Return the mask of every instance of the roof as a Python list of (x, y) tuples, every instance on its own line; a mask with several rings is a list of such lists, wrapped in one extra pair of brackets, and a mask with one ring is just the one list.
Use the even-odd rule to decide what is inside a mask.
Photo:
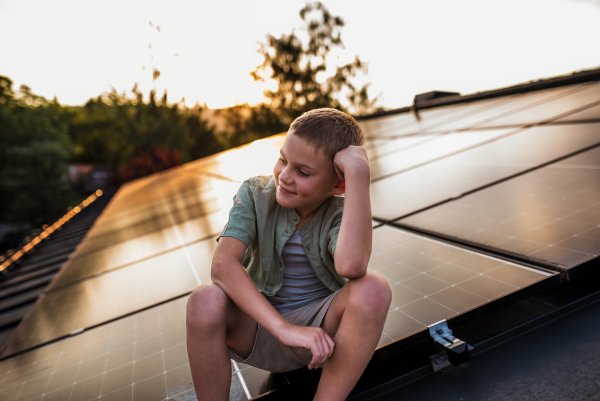
[[(350, 398), (370, 400), (432, 370), (429, 357), (443, 350), (430, 337), (428, 326), (444, 319), (457, 338), (483, 351), (590, 301), (598, 292), (600, 209), (600, 79), (597, 69), (467, 96), (447, 96), (419, 103), (412, 113), (408, 107), (358, 120), (366, 135), (372, 175), (373, 252), (368, 268), (381, 274), (392, 284), (393, 300), (377, 351)], [(122, 186), (3, 349), (0, 364), (0, 398), (9, 399), (68, 395), (73, 399), (113, 396), (125, 399), (194, 399), (185, 346), (185, 302), (196, 285), (210, 280), (209, 269), (216, 237), (226, 222), (232, 196), (246, 176), (269, 174), (285, 136), (278, 135), (143, 178)], [(313, 389), (319, 374), (305, 370), (276, 375), (240, 364), (234, 364), (230, 399), (305, 399)]]

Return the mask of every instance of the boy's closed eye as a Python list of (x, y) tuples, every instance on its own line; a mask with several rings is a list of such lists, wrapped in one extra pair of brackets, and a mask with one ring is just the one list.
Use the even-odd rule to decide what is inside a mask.
[[(298, 170), (297, 170), (300, 175), (306, 177), (310, 176), (310, 174), (306, 172), (299, 168)], [(280, 160), (283, 165), (287, 165), (287, 161), (282, 157), (284, 156), (280, 156), (279, 160)]]

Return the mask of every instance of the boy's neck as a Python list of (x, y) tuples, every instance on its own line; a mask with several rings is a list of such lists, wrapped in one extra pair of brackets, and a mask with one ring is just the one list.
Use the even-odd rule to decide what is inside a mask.
[(316, 213), (316, 211), (330, 198), (326, 196), (323, 200), (316, 204), (312, 205), (308, 208), (304, 209), (305, 208), (298, 208), (294, 209), (300, 218), (299, 222), (296, 227), (296, 230), (300, 230), (305, 224), (309, 222)]

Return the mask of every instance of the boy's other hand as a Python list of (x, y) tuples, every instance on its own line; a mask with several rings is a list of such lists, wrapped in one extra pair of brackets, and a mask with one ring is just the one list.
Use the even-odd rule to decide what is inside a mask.
[(306, 327), (289, 324), (281, 333), (278, 339), (282, 343), (287, 346), (309, 349), (313, 356), (307, 368), (312, 369), (322, 366), (325, 361), (333, 354), (335, 344), (333, 340), (321, 327)]
[(341, 180), (345, 182), (345, 177), (348, 172), (365, 173), (369, 173), (369, 166), (368, 157), (365, 149), (361, 146), (350, 145), (335, 154), (334, 159), (334, 165), (336, 172)]

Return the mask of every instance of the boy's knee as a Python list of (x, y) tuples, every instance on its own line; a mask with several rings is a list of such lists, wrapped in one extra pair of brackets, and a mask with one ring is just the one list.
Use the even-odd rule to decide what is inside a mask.
[(217, 285), (213, 283), (208, 283), (199, 286), (193, 291), (188, 300), (187, 304), (186, 323), (188, 327), (192, 326), (197, 328), (204, 327), (213, 327), (225, 323), (225, 313), (227, 301), (227, 296), (223, 290)]
[(355, 281), (355, 287), (350, 301), (358, 308), (369, 314), (386, 315), (391, 302), (392, 294), (391, 289), (386, 279), (382, 276), (373, 272), (367, 272), (366, 275)]

